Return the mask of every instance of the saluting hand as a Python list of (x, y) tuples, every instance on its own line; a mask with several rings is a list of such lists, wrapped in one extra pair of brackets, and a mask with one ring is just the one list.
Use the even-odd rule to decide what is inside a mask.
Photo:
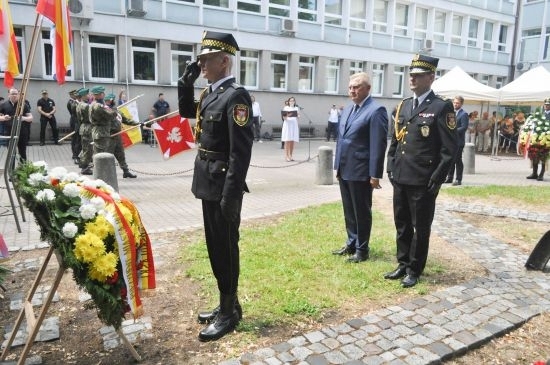
[(198, 65), (198, 61), (192, 61), (194, 62), (187, 61), (187, 64), (182, 77), (180, 79), (183, 83), (185, 85), (193, 85), (195, 81), (199, 76), (201, 72), (200, 66)]

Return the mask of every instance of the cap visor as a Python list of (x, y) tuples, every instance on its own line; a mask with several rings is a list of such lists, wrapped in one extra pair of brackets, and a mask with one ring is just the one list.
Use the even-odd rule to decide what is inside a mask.
[(204, 55), (209, 54), (222, 52), (221, 50), (215, 49), (205, 48), (204, 50), (203, 48), (199, 54), (200, 55)]
[(409, 74), (418, 74), (427, 73), (431, 73), (434, 71), (425, 70), (427, 69), (417, 68), (413, 68), (409, 70)]

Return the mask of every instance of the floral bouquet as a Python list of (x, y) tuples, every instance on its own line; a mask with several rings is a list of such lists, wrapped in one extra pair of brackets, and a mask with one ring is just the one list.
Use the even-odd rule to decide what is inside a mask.
[(74, 279), (79, 286), (90, 294), (93, 302), (90, 306), (96, 308), (100, 320), (116, 329), (120, 328), (126, 312), (131, 312), (137, 319), (143, 312), (140, 297), (140, 290), (155, 289), (155, 273), (150, 241), (135, 207), (131, 202), (123, 198), (110, 186), (101, 180), (94, 180), (76, 173), (68, 172), (64, 167), (57, 167), (49, 170), (45, 162), (27, 163), (18, 166), (14, 173), (14, 186), (19, 195), (24, 199), (25, 206), (32, 212), (41, 231), (41, 239), (49, 242), (60, 254), (63, 267), (72, 269)]
[(546, 119), (541, 111), (538, 107), (535, 112), (529, 116), (520, 131), (519, 138), (519, 145), (520, 151), (527, 155), (529, 159), (533, 160), (534, 159), (541, 161), (546, 161), (548, 158), (550, 150), (550, 121)]

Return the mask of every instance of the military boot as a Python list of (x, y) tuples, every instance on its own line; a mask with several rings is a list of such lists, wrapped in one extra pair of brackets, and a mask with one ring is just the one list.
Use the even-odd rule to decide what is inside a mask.
[(538, 176), (537, 179), (539, 181), (543, 181), (543, 179), (545, 171), (545, 161), (542, 161), (541, 164), (542, 164), (541, 171)]
[(538, 160), (534, 159), (532, 161), (532, 167), (533, 171), (532, 174), (526, 177), (528, 179), (537, 179), (538, 177), (537, 171), (538, 167)]
[(123, 178), (137, 178), (137, 175), (133, 174), (128, 170), (130, 169), (127, 169), (123, 170)]
[(199, 340), (204, 342), (207, 341), (214, 341), (233, 331), (239, 322), (239, 315), (235, 307), (236, 298), (236, 294), (220, 294), (220, 310), (213, 322), (203, 329), (199, 334)]
[[(201, 312), (199, 313), (197, 318), (199, 323), (211, 323), (215, 318), (218, 314), (220, 310), (220, 306), (217, 306), (217, 307), (210, 311), (205, 312)], [(235, 308), (239, 316), (239, 320), (243, 319), (242, 318), (242, 308), (238, 300), (238, 298), (236, 298), (235, 304)]]

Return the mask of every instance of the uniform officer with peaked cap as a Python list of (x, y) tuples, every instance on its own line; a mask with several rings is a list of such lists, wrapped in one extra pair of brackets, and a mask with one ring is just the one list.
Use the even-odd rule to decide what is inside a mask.
[(393, 271), (386, 274), (384, 278), (394, 280), (403, 278), (400, 284), (404, 287), (410, 287), (416, 284), (425, 267), (428, 253), (431, 225), (434, 217), (435, 203), (441, 185), (444, 181), (452, 163), (458, 143), (454, 109), (450, 100), (445, 100), (435, 94), (431, 88), (439, 59), (425, 55), (415, 55), (409, 69), (409, 83), (414, 95), (405, 99), (397, 106), (390, 147), (388, 151), (387, 172), (394, 189), (393, 196), (394, 219), (396, 228), (397, 259), (398, 267)]
[[(199, 314), (198, 322), (210, 324), (199, 333), (199, 340), (204, 341), (215, 340), (234, 330), (242, 316), (242, 310), (237, 298), (239, 274), (239, 229), (243, 194), (248, 191), (245, 181), (250, 162), (253, 140), (251, 98), (248, 92), (236, 82), (235, 78), (231, 73), (234, 57), (239, 48), (232, 34), (207, 31), (203, 34), (199, 61), (188, 64), (178, 84), (179, 110), (181, 117), (196, 118), (195, 139), (198, 146), (198, 153), (195, 161), (192, 188), (194, 196), (202, 201), (205, 236), (212, 270), (217, 282), (220, 298), (218, 307), (211, 311)], [(201, 72), (211, 85), (202, 91), (197, 102), (194, 98), (194, 82)]]

